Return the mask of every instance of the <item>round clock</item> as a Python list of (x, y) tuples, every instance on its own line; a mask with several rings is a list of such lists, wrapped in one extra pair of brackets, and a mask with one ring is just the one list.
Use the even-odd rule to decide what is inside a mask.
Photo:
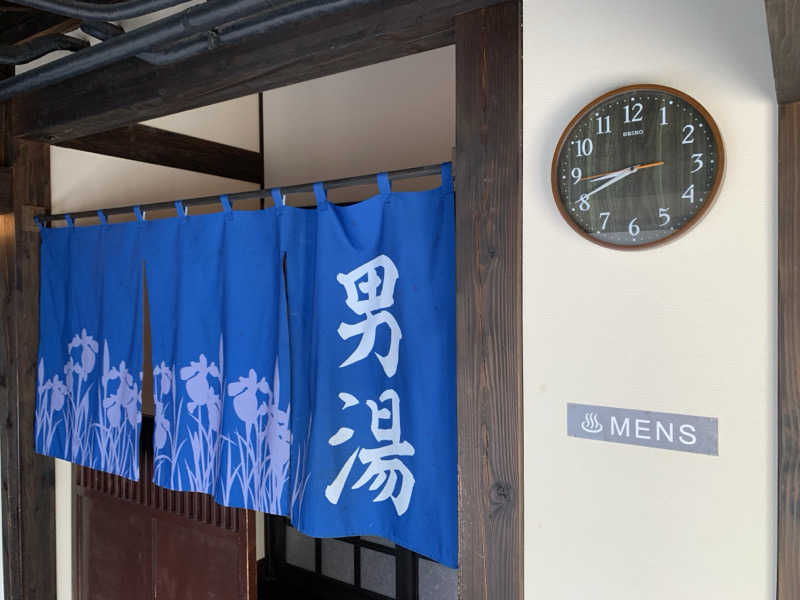
[(563, 217), (583, 237), (600, 245), (620, 249), (638, 249), (666, 242), (686, 231), (708, 211), (720, 184), (724, 165), (723, 147), (718, 128), (709, 113), (694, 99), (678, 90), (658, 85), (642, 84), (616, 89), (594, 100), (575, 116), (562, 135), (555, 152), (552, 165), (552, 188), (556, 203)]

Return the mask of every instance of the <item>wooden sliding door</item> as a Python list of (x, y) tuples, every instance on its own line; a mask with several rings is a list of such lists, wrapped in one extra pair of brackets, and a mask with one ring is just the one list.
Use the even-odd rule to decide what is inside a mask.
[(255, 521), (252, 511), (222, 507), (206, 494), (174, 492), (152, 484), (152, 421), (146, 418), (142, 428), (140, 481), (136, 482), (83, 467), (75, 467), (74, 504), (74, 543), (76, 600), (140, 600), (150, 598), (182, 599), (251, 600), (256, 599), (255, 560)]

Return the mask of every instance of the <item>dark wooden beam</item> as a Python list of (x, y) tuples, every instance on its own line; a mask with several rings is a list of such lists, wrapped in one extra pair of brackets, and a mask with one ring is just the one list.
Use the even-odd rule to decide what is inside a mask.
[(800, 0), (765, 0), (766, 15), (771, 48), (774, 76), (778, 103), (792, 102), (800, 100)]
[(155, 67), (133, 59), (15, 98), (15, 130), (18, 136), (55, 143), (160, 116), (352, 69), (453, 43), (453, 24), (455, 15), (498, 2), (494, 0), (384, 0), (368, 7), (350, 8), (235, 45), (225, 47), (173, 65)]
[(34, 11), (35, 9), (3, 0), (4, 1), (0, 1), (0, 13), (28, 12)]
[(34, 213), (50, 210), (50, 177), (49, 146), (40, 143), (24, 141), (13, 144), (4, 105), (0, 110), (0, 134), (4, 138), (0, 144), (0, 163), (10, 170), (11, 176), (5, 183), (12, 198), (12, 211), (0, 214), (0, 366), (0, 441), (2, 496), (3, 558), (6, 599), (56, 598), (55, 500), (54, 460), (34, 453), (34, 421), (37, 379), (39, 260), (39, 235), (31, 219)]
[(516, 1), (458, 16), (456, 23), (456, 228), (458, 367), (458, 424), (460, 491), (460, 588), (462, 600), (519, 600), (523, 598), (522, 336), (521, 243), (522, 198), (521, 189), (521, 7)]
[(3, 14), (0, 18), (0, 44), (11, 45), (23, 43), (44, 35), (65, 33), (75, 29), (81, 24), (78, 20), (31, 9), (29, 12), (19, 12), (8, 14)]
[(131, 125), (79, 138), (58, 143), (58, 146), (177, 168), (261, 184), (263, 176), (263, 163), (261, 153), (143, 125)]
[(0, 215), (11, 213), (14, 211), (13, 200), (13, 170), (8, 167), (0, 167)]
[(778, 558), (777, 600), (794, 600), (800, 596), (800, 102), (779, 106), (779, 158), (778, 291)]

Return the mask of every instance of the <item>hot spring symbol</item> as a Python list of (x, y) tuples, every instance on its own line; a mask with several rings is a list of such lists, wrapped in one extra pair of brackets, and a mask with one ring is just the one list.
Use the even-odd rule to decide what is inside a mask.
[(580, 425), (581, 429), (588, 433), (597, 434), (603, 431), (603, 425), (598, 421), (597, 414), (593, 412), (588, 412), (584, 414), (584, 418)]

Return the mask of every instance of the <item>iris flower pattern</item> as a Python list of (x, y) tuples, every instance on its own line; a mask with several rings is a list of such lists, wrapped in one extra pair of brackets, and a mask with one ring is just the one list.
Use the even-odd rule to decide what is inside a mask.
[(35, 417), (35, 439), (37, 452), (67, 460), (96, 469), (138, 480), (139, 475), (138, 444), (141, 419), (141, 387), (142, 373), (131, 374), (124, 360), (113, 366), (108, 342), (104, 340), (103, 344), (101, 373), (96, 373), (99, 343), (83, 328), (67, 345), (67, 360), (63, 367), (63, 374), (56, 372), (48, 378), (44, 359), (40, 359), (37, 372), (37, 403)]
[(198, 491), (214, 495), (222, 504), (243, 507), (276, 514), (286, 514), (290, 442), (289, 409), (280, 409), (280, 383), (277, 358), (270, 382), (253, 368), (243, 375), (236, 373), (229, 382), (224, 367), (224, 340), (220, 337), (218, 364), (204, 353), (182, 366), (169, 365), (162, 361), (154, 369), (155, 436), (154, 480), (157, 484), (182, 491)]
[[(224, 346), (220, 337), (219, 366), (204, 354), (177, 369), (163, 361), (154, 368), (154, 480), (160, 485), (179, 490), (204, 492), (214, 495), (225, 505), (235, 505), (276, 514), (287, 514), (290, 439), (290, 408), (280, 408), (280, 379), (277, 358), (270, 381), (253, 369), (227, 383), (223, 366)], [(38, 364), (35, 434), (38, 452), (137, 480), (139, 475), (138, 442), (141, 423), (141, 373), (134, 375), (124, 361), (113, 364), (108, 342), (104, 340), (101, 358), (98, 343), (84, 328), (67, 346), (67, 360), (62, 372), (47, 376), (44, 358)], [(235, 421), (223, 424), (223, 399), (231, 404)], [(102, 371), (96, 373), (99, 357)]]

